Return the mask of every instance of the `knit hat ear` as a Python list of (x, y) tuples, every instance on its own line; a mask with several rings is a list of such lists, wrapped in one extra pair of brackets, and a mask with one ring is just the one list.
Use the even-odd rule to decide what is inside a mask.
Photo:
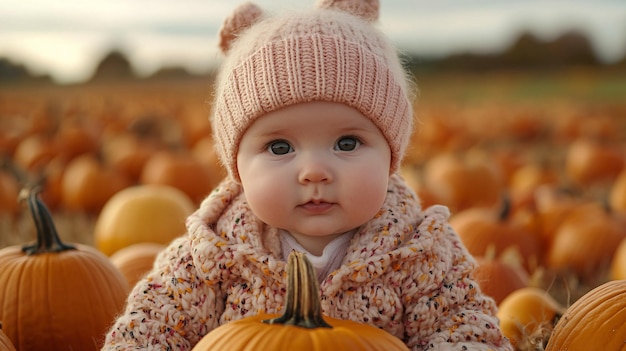
[(373, 22), (377, 20), (379, 16), (379, 0), (318, 0), (316, 4), (317, 8), (336, 9), (344, 11), (360, 17), (370, 22)]
[(219, 46), (223, 53), (227, 53), (229, 50), (232, 43), (241, 32), (255, 24), (263, 16), (263, 12), (261, 8), (255, 4), (248, 2), (238, 6), (230, 16), (226, 18), (219, 32), (220, 41), (219, 42)]

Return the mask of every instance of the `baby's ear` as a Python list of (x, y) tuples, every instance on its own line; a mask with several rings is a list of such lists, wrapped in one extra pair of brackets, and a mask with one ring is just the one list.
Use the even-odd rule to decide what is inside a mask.
[(258, 22), (263, 15), (263, 12), (261, 8), (255, 4), (248, 2), (238, 6), (230, 16), (226, 18), (219, 32), (220, 41), (219, 42), (219, 47), (225, 55), (229, 50), (233, 41), (234, 41), (241, 32), (250, 27), (257, 22)]
[(316, 6), (319, 8), (336, 9), (344, 11), (360, 17), (368, 21), (373, 22), (377, 20), (379, 16), (379, 0), (317, 0)]

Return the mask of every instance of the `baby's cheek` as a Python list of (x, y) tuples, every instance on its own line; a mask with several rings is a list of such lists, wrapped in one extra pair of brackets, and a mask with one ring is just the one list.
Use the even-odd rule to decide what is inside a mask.
[(264, 222), (273, 225), (277, 218), (284, 217), (286, 213), (286, 208), (287, 204), (291, 203), (290, 196), (286, 185), (280, 186), (268, 182), (264, 182), (253, 187), (244, 188), (246, 199), (250, 207), (257, 216)]

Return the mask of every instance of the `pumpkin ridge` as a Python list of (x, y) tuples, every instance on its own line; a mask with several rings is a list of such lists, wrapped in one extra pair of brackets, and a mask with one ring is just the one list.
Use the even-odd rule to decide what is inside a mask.
[[(589, 303), (584, 304), (580, 304), (578, 309), (573, 309), (573, 312), (584, 316), (578, 324), (579, 325), (583, 322), (587, 322), (587, 327), (596, 332), (608, 326), (621, 325), (622, 321), (616, 321), (612, 318), (603, 318), (599, 319), (594, 317), (598, 314), (595, 310), (598, 308), (603, 307), (602, 315), (614, 317), (621, 309), (618, 303), (623, 297), (619, 292), (609, 288), (608, 286), (603, 286), (596, 292), (604, 297), (601, 299), (595, 299)], [(590, 327), (589, 319), (594, 318), (593, 322), (594, 326)]]
[(570, 350), (582, 350), (595, 349), (599, 344), (610, 350), (622, 350), (624, 346), (624, 325), (623, 320), (626, 315), (623, 296), (626, 291), (626, 280), (614, 280), (605, 283), (593, 289), (574, 302), (565, 312), (563, 316), (557, 323), (549, 339), (545, 350), (549, 351), (566, 349)]
[[(77, 255), (71, 258), (76, 261), (77, 266), (79, 263), (82, 271), (81, 276), (90, 278), (81, 280), (81, 288), (90, 291), (98, 291), (90, 296), (89, 301), (95, 305), (99, 301), (109, 301), (109, 304), (116, 303), (113, 298), (115, 296), (126, 295), (128, 288), (122, 294), (114, 289), (120, 285), (106, 284), (106, 288), (102, 287), (100, 281), (94, 277), (107, 277), (118, 274), (115, 270), (106, 270), (104, 266), (96, 264), (97, 260), (85, 260), (81, 265)], [(103, 303), (96, 306), (91, 307), (91, 313), (93, 317), (97, 312), (98, 316), (95, 320), (112, 320), (113, 316), (103, 307)], [(82, 245), (78, 245), (83, 256), (100, 256), (99, 252), (95, 251), (90, 247), (85, 247)], [(121, 275), (116, 280), (126, 281)], [(103, 335), (100, 341), (105, 340)], [(106, 260), (106, 257), (101, 258)], [(101, 288), (95, 288), (99, 286)], [(92, 319), (91, 322), (95, 321)]]

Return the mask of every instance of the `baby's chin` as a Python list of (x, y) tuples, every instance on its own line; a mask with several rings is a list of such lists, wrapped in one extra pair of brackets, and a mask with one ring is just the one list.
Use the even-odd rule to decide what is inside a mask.
[(290, 229), (284, 228), (283, 230), (291, 235), (296, 238), (300, 238), (313, 241), (318, 240), (322, 242), (327, 242), (331, 241), (335, 238), (347, 233), (355, 233), (359, 227), (355, 227), (353, 228), (342, 229), (332, 230), (305, 230), (301, 228), (294, 228)]
[(294, 236), (304, 236), (314, 238), (336, 237), (348, 232), (352, 232), (361, 226), (332, 226), (324, 225), (324, 223), (317, 225), (313, 223), (309, 223), (305, 226), (298, 226), (292, 227), (286, 226), (281, 228)]

